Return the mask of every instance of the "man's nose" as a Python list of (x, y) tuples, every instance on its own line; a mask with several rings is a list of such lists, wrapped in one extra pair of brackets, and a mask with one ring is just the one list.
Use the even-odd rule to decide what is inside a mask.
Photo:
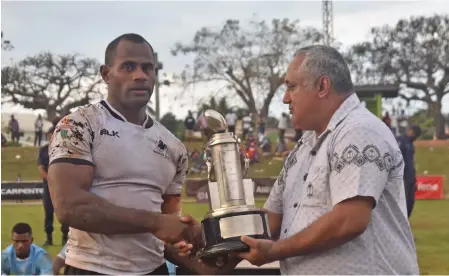
[(287, 92), (287, 90), (284, 94), (283, 101), (284, 104), (289, 104), (291, 102), (290, 93)]
[(134, 72), (133, 76), (134, 80), (137, 80), (144, 81), (148, 80), (149, 76), (139, 65)]

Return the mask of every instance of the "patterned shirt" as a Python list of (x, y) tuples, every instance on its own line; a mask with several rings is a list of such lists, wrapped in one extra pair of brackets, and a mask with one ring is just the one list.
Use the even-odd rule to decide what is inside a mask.
[[(153, 125), (149, 119), (142, 125), (131, 124), (105, 100), (99, 103), (81, 108), (61, 120), (57, 126), (49, 146), (50, 166), (55, 163), (64, 162), (94, 166), (94, 175), (90, 192), (118, 206), (161, 213), (162, 195), (179, 195), (185, 178), (188, 166), (187, 151), (182, 142), (155, 120)], [(143, 274), (150, 273), (165, 262), (163, 254), (164, 247), (163, 242), (150, 233), (105, 235), (106, 234), (91, 233), (71, 228), (66, 251), (66, 264), (78, 268), (105, 274)]]
[(307, 131), (289, 155), (265, 205), (266, 210), (283, 215), (280, 239), (286, 239), (301, 231), (325, 214), (331, 211), (336, 204), (356, 196), (371, 196), (375, 201), (370, 223), (365, 231), (354, 239), (340, 246), (324, 252), (294, 257), (280, 261), (281, 274), (419, 274), (415, 245), (407, 217), (403, 178), (404, 165), (402, 156), (394, 136), (385, 124), (361, 104), (355, 93), (345, 100), (332, 117), (325, 132), (317, 137), (314, 131)]

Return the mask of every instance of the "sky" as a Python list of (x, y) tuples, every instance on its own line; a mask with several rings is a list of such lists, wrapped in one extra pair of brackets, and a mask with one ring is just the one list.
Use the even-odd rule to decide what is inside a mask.
[[(311, 26), (322, 30), (322, 18), (321, 1), (209, 1), (152, 1), (130, 2), (58, 1), (37, 2), (1, 1), (1, 27), (5, 38), (11, 41), (15, 48), (8, 52), (2, 51), (2, 66), (42, 51), (50, 51), (56, 53), (77, 53), (103, 61), (105, 48), (110, 41), (121, 34), (131, 32), (138, 33), (145, 37), (153, 46), (164, 66), (164, 72), (169, 75), (181, 72), (185, 65), (193, 62), (189, 57), (172, 56), (170, 51), (176, 42), (190, 43), (196, 31), (203, 27), (220, 27), (227, 18), (238, 19), (244, 22), (254, 18), (268, 20), (279, 18), (299, 19), (302, 26)], [(345, 46), (367, 40), (370, 28), (388, 24), (393, 25), (400, 19), (420, 15), (431, 15), (449, 10), (449, 1), (333, 1), (334, 37)], [(161, 114), (171, 111), (179, 118), (183, 118), (188, 110), (197, 106), (196, 102), (208, 96), (215, 87), (197, 86), (180, 97), (180, 88), (175, 86), (163, 86), (160, 91), (161, 95)], [(281, 103), (281, 95), (273, 98), (270, 113), (276, 116), (289, 109)], [(4, 112), (24, 112), (22, 108), (6, 104), (1, 107)], [(443, 112), (449, 112), (449, 96), (443, 100)]]

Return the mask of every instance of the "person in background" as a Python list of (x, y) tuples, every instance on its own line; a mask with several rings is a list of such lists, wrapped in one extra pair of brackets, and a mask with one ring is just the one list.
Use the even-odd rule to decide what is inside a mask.
[(39, 114), (35, 122), (35, 133), (34, 146), (41, 146), (43, 131), (43, 126), (44, 122), (41, 115)]
[(252, 115), (251, 113), (247, 113), (247, 115), (242, 118), (242, 139), (245, 140), (247, 135), (252, 127)]
[[(38, 170), (43, 182), (43, 205), (45, 213), (45, 218), (44, 220), (46, 236), (47, 238), (43, 246), (53, 245), (53, 237), (52, 239), (54, 216), (54, 211), (53, 204), (51, 199), (47, 180), (47, 176), (49, 164), (49, 145), (47, 144), (40, 148), (38, 158)], [(63, 224), (61, 225), (62, 239), (62, 245), (66, 245), (65, 244), (68, 238), (69, 227)], [(56, 128), (52, 127), (47, 131), (47, 141), (49, 141), (55, 129)], [(66, 132), (68, 130), (61, 130), (62, 132)]]
[(228, 131), (234, 133), (235, 135), (235, 127), (237, 119), (237, 116), (234, 110), (232, 109), (231, 108), (227, 114), (226, 113), (225, 119), (228, 126)]
[(404, 182), (406, 201), (408, 218), (411, 215), (413, 208), (415, 200), (416, 184), (416, 173), (414, 159), (414, 146), (413, 142), (420, 136), (422, 132), (420, 127), (418, 125), (414, 125), (407, 129), (406, 135), (402, 135), (397, 138), (399, 147), (403, 156), (404, 162)]
[(408, 121), (408, 119), (405, 113), (405, 110), (401, 110), (401, 113), (399, 117), (399, 135), (403, 135), (401, 136), (407, 135)]
[(51, 275), (52, 271), (52, 260), (49, 254), (42, 248), (33, 243), (33, 239), (32, 230), (29, 224), (25, 223), (17, 223), (12, 230), (12, 244), (2, 251), (2, 260), (1, 267), (2, 275)]
[(64, 266), (65, 268), (65, 262), (66, 256), (65, 252), (67, 247), (67, 244), (64, 245), (64, 246), (58, 254), (55, 259), (53, 263), (53, 269), (52, 267), (53, 275), (59, 275), (60, 271)]
[(287, 114), (283, 112), (279, 121), (278, 125), (279, 135), (279, 139), (280, 141), (284, 140), (285, 134), (285, 132), (288, 127), (288, 116)]
[(391, 118), (389, 114), (389, 112), (386, 112), (382, 119), (383, 122), (390, 128), (391, 128)]
[(393, 108), (392, 114), (390, 116), (390, 127), (392, 131), (394, 136), (397, 137), (399, 129), (398, 119), (395, 108), (394, 110)]
[(195, 120), (193, 116), (191, 111), (189, 109), (188, 114), (184, 122), (185, 128), (185, 139), (187, 140), (191, 140), (193, 137), (194, 130), (196, 121)]
[(13, 143), (16, 142), (18, 143), (20, 138), (20, 128), (18, 120), (13, 116), (15, 115), (11, 115), (11, 118), (9, 122), (8, 127), (11, 133), (11, 139)]

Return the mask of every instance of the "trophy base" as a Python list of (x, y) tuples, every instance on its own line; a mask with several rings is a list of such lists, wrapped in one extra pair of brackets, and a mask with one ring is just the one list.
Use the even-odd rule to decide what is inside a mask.
[(205, 242), (205, 247), (199, 252), (198, 257), (205, 258), (216, 257), (222, 255), (226, 255), (231, 252), (245, 252), (249, 251), (249, 247), (240, 240), (243, 235), (258, 239), (270, 239), (270, 235), (268, 221), (266, 213), (260, 209), (254, 209), (249, 211), (229, 212), (216, 216), (211, 216), (204, 219), (201, 223), (202, 224), (203, 238)]

